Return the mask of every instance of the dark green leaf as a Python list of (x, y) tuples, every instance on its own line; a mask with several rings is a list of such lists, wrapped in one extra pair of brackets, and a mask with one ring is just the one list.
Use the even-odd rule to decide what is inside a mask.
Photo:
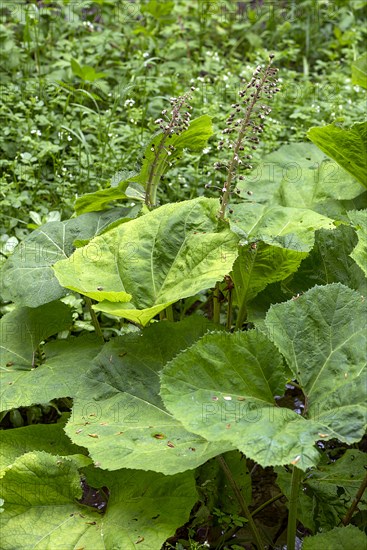
[(367, 121), (360, 123), (355, 123), (350, 129), (344, 129), (333, 124), (323, 127), (314, 127), (310, 129), (307, 135), (322, 151), (332, 158), (345, 170), (357, 179), (363, 186), (367, 187)]
[[(94, 361), (94, 365), (82, 378), (78, 395), (74, 401), (73, 413), (65, 431), (73, 441), (87, 447), (93, 459), (106, 469), (114, 470), (123, 467), (157, 471), (169, 475), (193, 468), (219, 453), (227, 450), (232, 447), (226, 443), (209, 443), (204, 439), (185, 430), (182, 425), (167, 412), (159, 395), (159, 373), (163, 366), (179, 352), (191, 345), (214, 325), (201, 317), (191, 317), (177, 323), (164, 322), (158, 323), (144, 329), (142, 333), (127, 335), (113, 340), (106, 345)], [(88, 435), (92, 432), (98, 437), (92, 438)]]
[(4, 316), (0, 321), (0, 334), (1, 366), (2, 373), (6, 372), (11, 373), (19, 367), (30, 367), (34, 366), (35, 360), (35, 353), (40, 343), (48, 337), (61, 331), (69, 329), (72, 322), (72, 315), (69, 307), (60, 302), (56, 301), (36, 308), (27, 308), (27, 307), (16, 309)]
[(6, 262), (2, 269), (2, 296), (4, 300), (11, 300), (20, 305), (35, 307), (57, 299), (67, 294), (66, 290), (60, 286), (51, 267), (54, 263), (71, 255), (74, 249), (73, 241), (88, 240), (101, 233), (113, 222), (129, 215), (130, 209), (124, 208), (102, 212), (90, 213), (62, 222), (50, 222), (33, 232), (18, 245), (13, 254)]

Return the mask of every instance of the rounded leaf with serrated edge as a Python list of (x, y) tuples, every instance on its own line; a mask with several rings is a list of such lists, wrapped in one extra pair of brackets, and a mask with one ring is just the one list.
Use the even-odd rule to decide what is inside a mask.
[(348, 443), (359, 441), (364, 433), (366, 422), (366, 358), (367, 332), (366, 328), (367, 310), (367, 302), (363, 296), (339, 283), (322, 286), (316, 286), (294, 300), (272, 306), (267, 314), (265, 322), (271, 339), (286, 359), (294, 377), (301, 386), (307, 401), (307, 417), (316, 421), (322, 425), (321, 433), (327, 438), (335, 438)]
[[(87, 550), (101, 550), (109, 547), (118, 550), (133, 550), (137, 547), (142, 550), (159, 550), (166, 539), (174, 534), (176, 527), (188, 521), (191, 510), (197, 499), (194, 472), (185, 472), (171, 477), (156, 473), (131, 470), (121, 470), (112, 473), (93, 468), (85, 468), (91, 460), (81, 455), (69, 457), (50, 455), (44, 452), (32, 452), (19, 457), (6, 472), (2, 480), (0, 496), (4, 498), (4, 509), (0, 516), (2, 550), (13, 550), (17, 548), (36, 548), (40, 550), (74, 548), (83, 548)], [(83, 467), (83, 474), (89, 487), (107, 487), (109, 493), (108, 506), (103, 516), (95, 508), (78, 502), (82, 497), (81, 475), (78, 470)]]
[(169, 475), (194, 468), (216, 455), (234, 448), (229, 442), (208, 442), (203, 438), (186, 430), (179, 421), (166, 410), (159, 394), (159, 373), (163, 366), (178, 353), (192, 344), (215, 325), (202, 317), (192, 316), (180, 322), (167, 322), (155, 323), (138, 333), (116, 338), (106, 344), (90, 369), (81, 379), (79, 392), (75, 398), (71, 417), (65, 431), (72, 441), (88, 448), (91, 457), (104, 469), (115, 470), (123, 467), (157, 471)]
[(246, 455), (264, 466), (286, 464), (294, 464), (303, 469), (315, 465), (319, 455), (314, 443), (319, 437), (320, 428), (316, 422), (309, 422), (304, 418), (289, 409), (277, 407), (276, 396), (283, 395), (288, 378), (283, 365), (282, 357), (265, 335), (256, 331), (249, 331), (244, 333), (222, 334), (215, 333), (205, 336), (186, 351), (175, 357), (162, 371), (161, 395), (166, 406), (172, 413), (187, 429), (204, 437), (209, 441), (228, 440)]
[[(102, 300), (94, 309), (129, 319), (144, 326), (158, 313), (177, 300), (191, 296), (212, 286), (229, 272), (237, 255), (237, 245), (238, 239), (223, 222), (217, 219), (218, 203), (216, 199), (198, 198), (188, 201), (165, 205), (139, 218), (114, 228), (93, 240), (86, 246), (75, 251), (70, 258), (56, 263), (54, 267), (55, 273), (61, 285), (97, 300)], [(97, 290), (102, 285), (103, 291)], [(120, 300), (115, 294), (119, 292)]]

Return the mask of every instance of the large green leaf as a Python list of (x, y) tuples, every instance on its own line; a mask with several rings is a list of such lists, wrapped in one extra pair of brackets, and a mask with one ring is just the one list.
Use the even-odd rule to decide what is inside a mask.
[(316, 232), (315, 245), (307, 258), (303, 260), (298, 270), (291, 279), (286, 281), (285, 286), (294, 295), (299, 294), (318, 284), (323, 285), (335, 282), (340, 282), (356, 290), (365, 295), (367, 292), (367, 280), (362, 270), (350, 256), (358, 241), (356, 233), (351, 227), (345, 225), (341, 225), (333, 231), (324, 230), (322, 229)]
[[(97, 211), (107, 207), (112, 200), (121, 200), (132, 195), (132, 189), (128, 188), (129, 184), (133, 185), (140, 184), (145, 189), (147, 182), (151, 180), (152, 185), (158, 186), (162, 176), (168, 171), (172, 163), (172, 160), (182, 155), (183, 149), (198, 150), (203, 148), (213, 133), (211, 119), (207, 114), (191, 121), (189, 128), (179, 135), (174, 134), (167, 138), (162, 132), (156, 133), (145, 148), (142, 165), (140, 171), (135, 174), (129, 174), (119, 182), (118, 186), (96, 191), (97, 192), (86, 194), (76, 200), (75, 209), (78, 214), (86, 212)], [(155, 156), (157, 151), (159, 151), (159, 155)]]
[(230, 333), (209, 334), (171, 361), (162, 371), (161, 395), (165, 404), (175, 417), (180, 420), (187, 429), (204, 437), (209, 441), (229, 441), (250, 458), (264, 466), (295, 462), (302, 467), (308, 467), (318, 462), (318, 452), (314, 447), (314, 441), (319, 439), (317, 423), (311, 423), (290, 409), (281, 408), (276, 405), (276, 396), (283, 395), (287, 378), (281, 357), (274, 346), (262, 333), (255, 331)]
[(51, 454), (66, 456), (64, 455), (86, 454), (86, 450), (74, 444), (70, 440), (65, 434), (63, 429), (68, 415), (64, 414), (61, 422), (50, 424), (36, 424), (14, 429), (0, 430), (0, 476), (2, 475), (2, 471), (13, 463), (17, 458), (26, 453), (33, 451), (45, 451)]
[(328, 532), (319, 534), (315, 536), (305, 538), (303, 542), (302, 550), (357, 550), (366, 548), (367, 544), (367, 536), (358, 528), (352, 525), (349, 525), (345, 527), (336, 527), (332, 530)]
[(259, 240), (263, 240), (265, 243), (302, 252), (307, 252), (313, 247), (314, 241), (314, 234), (317, 229), (323, 228), (334, 229), (333, 220), (308, 209), (264, 205), (260, 204), (241, 203), (233, 206), (233, 214), (230, 219), (232, 229), (248, 242)]
[[(338, 525), (349, 509), (358, 490), (363, 481), (367, 464), (367, 458), (366, 454), (355, 449), (348, 449), (341, 458), (328, 464), (320, 464), (317, 469), (310, 470), (304, 478), (300, 489), (297, 516), (303, 525), (314, 532), (331, 529), (336, 525)], [(287, 472), (284, 468), (277, 468), (277, 483), (289, 500), (291, 496), (291, 472)], [(367, 509), (367, 495), (359, 502), (359, 509)]]
[(35, 309), (26, 307), (16, 309), (6, 314), (0, 321), (0, 340), (1, 362), (1, 372), (7, 371), (12, 372), (18, 368), (27, 367), (33, 367), (35, 363), (35, 353), (40, 343), (45, 339), (52, 335), (69, 328), (72, 322), (72, 316), (69, 306), (57, 301), (43, 305)]
[(353, 176), (365, 187), (367, 187), (367, 122), (353, 124), (350, 129), (343, 129), (333, 124), (322, 127), (314, 127), (309, 130), (307, 136), (324, 152), (338, 163), (343, 169), (347, 171)]
[(271, 338), (285, 358), (295, 378), (301, 386), (306, 398), (307, 417), (323, 424), (322, 432), (324, 439), (335, 438), (348, 443), (357, 442), (363, 435), (366, 423), (366, 354), (367, 332), (366, 328), (367, 310), (367, 302), (360, 294), (340, 284), (331, 284), (324, 286), (316, 286), (295, 300), (272, 306), (266, 317), (266, 323)]
[(168, 477), (156, 473), (127, 470), (110, 473), (86, 468), (88, 486), (105, 487), (109, 490), (109, 499), (106, 512), (102, 514), (78, 501), (83, 497), (79, 468), (90, 460), (85, 457), (70, 457), (54, 456), (41, 452), (33, 452), (22, 456), (8, 469), (1, 483), (1, 497), (5, 500), (3, 512), (0, 516), (3, 550), (14, 550), (20, 548), (36, 548), (40, 550), (65, 549), (103, 550), (113, 548), (117, 550), (159, 550), (166, 539), (174, 533), (177, 526), (187, 522), (192, 507), (197, 499), (194, 475), (190, 472)]
[[(106, 549), (127, 550), (160, 550), (165, 540), (169, 537), (174, 535), (177, 527), (184, 524), (189, 520), (190, 512), (198, 498), (195, 485), (195, 473), (188, 471), (172, 476), (167, 476), (154, 472), (145, 472), (133, 470), (121, 470), (114, 472), (108, 472), (87, 468), (86, 473), (88, 482), (94, 487), (101, 487), (105, 486), (111, 491), (106, 514), (102, 517), (101, 528)], [(88, 550), (96, 550), (92, 545)]]
[(358, 243), (350, 255), (364, 272), (367, 277), (367, 209), (362, 211), (356, 211), (348, 212), (348, 216), (350, 220), (355, 227), (357, 232), (358, 238)]
[(352, 80), (353, 84), (360, 86), (367, 89), (367, 53), (365, 53), (357, 59), (352, 65)]
[(45, 346), (46, 362), (36, 368), (7, 367), (1, 369), (1, 392), (0, 396), (1, 410), (8, 410), (22, 406), (27, 406), (37, 403), (45, 403), (55, 398), (68, 397), (73, 397), (77, 392), (82, 374), (87, 371), (101, 347), (101, 343), (92, 333), (83, 337), (73, 338), (51, 342)]
[(104, 548), (102, 545), (98, 546), (97, 530), (94, 523), (99, 520), (99, 514), (92, 509), (83, 508), (75, 501), (83, 496), (78, 468), (90, 464), (90, 459), (81, 456), (69, 457), (53, 456), (43, 452), (32, 452), (19, 457), (8, 469), (0, 483), (1, 496), (4, 500), (4, 511), (0, 515), (1, 537), (1, 545), (4, 550), (14, 550), (18, 548), (43, 549), (56, 548), (54, 549), (68, 548), (83, 547), (86, 540), (91, 544), (94, 539), (96, 543), (95, 548)]
[(301, 416), (290, 410), (276, 406), (276, 397), (283, 395), (288, 378), (280, 355), (264, 334), (258, 332), (211, 334), (204, 337), (190, 348), (177, 356), (163, 369), (161, 393), (165, 405), (187, 429), (204, 437), (209, 441), (226, 440), (263, 466), (292, 463), (303, 469), (317, 464), (319, 455), (314, 443), (318, 440), (334, 438), (351, 443), (361, 439), (365, 428), (365, 377), (362, 371), (365, 364), (366, 306), (361, 295), (339, 284), (313, 288), (296, 300), (272, 306), (266, 318), (266, 324), (272, 339), (286, 358), (306, 397), (305, 415)]
[(209, 329), (216, 326), (202, 318), (193, 316), (179, 323), (161, 322), (145, 328), (142, 334), (132, 334), (110, 341), (96, 358), (94, 365), (80, 381), (80, 389), (74, 401), (72, 415), (66, 428), (67, 435), (75, 442), (87, 447), (92, 458), (104, 469), (115, 470), (122, 467), (154, 470), (168, 475), (193, 468), (220, 453), (232, 448), (228, 443), (209, 443), (204, 439), (185, 430), (182, 425), (167, 412), (159, 395), (159, 373), (163, 366), (179, 352), (192, 344)]
[(237, 254), (237, 238), (224, 223), (217, 219), (218, 201), (214, 199), (199, 198), (175, 204), (167, 204), (139, 218), (114, 228), (94, 239), (86, 246), (75, 251), (71, 258), (57, 262), (53, 268), (61, 285), (102, 302), (93, 307), (97, 310), (126, 318), (145, 326), (155, 315), (177, 300), (191, 296), (212, 286), (230, 271)]
[(269, 245), (262, 242), (258, 242), (255, 249), (248, 245), (240, 247), (239, 251), (239, 255), (234, 264), (232, 274), (236, 296), (236, 302), (244, 307), (261, 291), (269, 284), (282, 280), (286, 278), (297, 270), (302, 260), (307, 256), (307, 252), (298, 252), (294, 250), (281, 248)]
[[(318, 469), (311, 471), (305, 480), (305, 497), (312, 499), (314, 517), (314, 521), (316, 529), (329, 529), (337, 525), (347, 512), (351, 505), (363, 481), (367, 467), (367, 458), (366, 454), (355, 449), (348, 449), (342, 457), (335, 462), (325, 465), (319, 465)], [(361, 499), (358, 506), (360, 510), (367, 508), (367, 493)]]
[(11, 257), (7, 260), (2, 269), (2, 287), (1, 294), (3, 299), (13, 301), (20, 305), (35, 307), (59, 298), (68, 292), (60, 286), (51, 267), (54, 263), (71, 255), (74, 249), (73, 243), (77, 240), (88, 240), (104, 231), (110, 224), (118, 219), (124, 219), (129, 215), (130, 209), (124, 208), (98, 213), (90, 213), (62, 222), (50, 222), (33, 232), (20, 243)]
[(312, 143), (293, 143), (281, 147), (276, 151), (265, 156), (239, 186), (243, 191), (245, 197), (247, 191), (251, 191), (251, 202), (299, 208), (315, 209), (320, 212), (324, 213), (326, 205), (332, 204), (334, 209), (339, 210), (335, 201), (350, 200), (358, 196), (362, 191), (360, 185), (349, 173), (344, 170), (334, 161), (329, 158)]

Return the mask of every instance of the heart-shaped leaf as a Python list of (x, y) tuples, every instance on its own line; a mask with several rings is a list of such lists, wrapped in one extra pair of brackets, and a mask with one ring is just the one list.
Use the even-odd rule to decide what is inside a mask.
[(335, 438), (350, 443), (358, 441), (364, 433), (366, 420), (366, 381), (365, 376), (366, 302), (357, 293), (338, 283), (321, 287), (315, 287), (296, 300), (272, 306), (265, 321), (272, 340), (285, 357), (295, 378), (305, 394), (304, 413), (302, 417), (293, 410), (277, 407), (276, 398), (283, 395), (288, 378), (279, 353), (265, 335), (256, 331), (228, 334), (209, 334), (175, 358), (163, 369), (161, 393), (165, 405), (187, 429), (204, 437), (209, 441), (227, 440), (252, 459), (264, 466), (291, 463), (302, 469), (317, 465), (319, 454), (314, 444), (317, 440)]
[(169, 475), (196, 467), (215, 455), (233, 448), (229, 442), (209, 443), (204, 439), (187, 431), (165, 408), (159, 395), (159, 373), (163, 366), (179, 352), (192, 344), (214, 325), (201, 317), (192, 316), (179, 323), (164, 322), (155, 324), (145, 329), (142, 334), (132, 334), (117, 338), (106, 344), (94, 361), (94, 365), (82, 378), (78, 394), (74, 401), (72, 415), (66, 428), (66, 432), (73, 441), (88, 448), (91, 457), (103, 468), (113, 470), (123, 467), (157, 471)]
[[(174, 534), (177, 526), (185, 523), (197, 498), (194, 474), (189, 472), (167, 477), (157, 473), (126, 470), (111, 473), (89, 468), (85, 468), (84, 484), (78, 470), (89, 463), (91, 459), (78, 455), (71, 457), (55, 456), (42, 452), (32, 452), (19, 457), (6, 472), (1, 483), (1, 496), (5, 502), (0, 518), (2, 538), (2, 549), (9, 550), (16, 548), (37, 548), (44, 550), (51, 548), (82, 548), (86, 550), (101, 550), (109, 547), (118, 550), (159, 550), (166, 539)], [(103, 515), (85, 502), (82, 485), (91, 487), (104, 488), (105, 500), (109, 502)]]
[(102, 300), (94, 309), (129, 319), (144, 326), (158, 313), (174, 302), (193, 295), (212, 286), (230, 271), (237, 254), (237, 238), (224, 223), (217, 219), (218, 203), (216, 199), (199, 198), (175, 204), (168, 204), (156, 209), (141, 217), (114, 228), (95, 238), (86, 246), (75, 251), (69, 259), (55, 263), (54, 270), (61, 285), (97, 300)]

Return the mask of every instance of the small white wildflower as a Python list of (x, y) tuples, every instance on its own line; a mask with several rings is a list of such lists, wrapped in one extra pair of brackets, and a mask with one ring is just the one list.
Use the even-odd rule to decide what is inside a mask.
[(227, 75), (223, 75), (223, 77), (222, 77), (224, 81), (227, 81), (228, 80), (228, 76)]
[(72, 141), (72, 137), (69, 135), (68, 134), (67, 139), (69, 142)]
[(207, 147), (203, 149), (203, 154), (207, 154), (211, 151), (211, 147)]
[(127, 99), (126, 101), (125, 99), (124, 106), (126, 107), (130, 107), (134, 105), (135, 103), (136, 102), (132, 99)]
[(144, 58), (148, 58), (150, 55), (150, 53), (148, 52), (144, 52), (143, 55)]

